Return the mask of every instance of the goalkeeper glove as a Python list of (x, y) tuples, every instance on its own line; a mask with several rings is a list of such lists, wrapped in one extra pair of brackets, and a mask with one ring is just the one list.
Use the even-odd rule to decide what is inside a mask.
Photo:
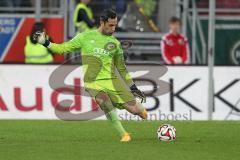
[(33, 39), (39, 43), (40, 44), (41, 44), (46, 47), (49, 47), (51, 43), (48, 39), (45, 33), (46, 32), (42, 32), (38, 31), (34, 33), (33, 38)]
[(133, 84), (130, 88), (131, 91), (134, 96), (140, 98), (141, 99), (141, 103), (145, 103), (146, 101), (146, 97), (143, 92), (139, 90), (135, 84)]

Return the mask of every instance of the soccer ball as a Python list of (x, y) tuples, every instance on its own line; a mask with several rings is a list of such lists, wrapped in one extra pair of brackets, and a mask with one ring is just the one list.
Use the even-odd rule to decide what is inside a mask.
[(157, 131), (157, 136), (160, 141), (171, 141), (176, 139), (176, 131), (175, 127), (174, 127), (169, 124), (164, 124), (160, 126)]

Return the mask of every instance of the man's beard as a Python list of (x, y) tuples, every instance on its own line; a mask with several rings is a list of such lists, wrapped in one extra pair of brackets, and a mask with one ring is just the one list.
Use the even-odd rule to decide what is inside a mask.
[(114, 33), (111, 33), (103, 32), (104, 35), (110, 36)]

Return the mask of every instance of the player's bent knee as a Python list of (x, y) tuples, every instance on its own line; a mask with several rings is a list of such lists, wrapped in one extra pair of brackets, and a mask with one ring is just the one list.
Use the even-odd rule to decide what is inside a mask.
[(107, 113), (114, 109), (114, 108), (111, 101), (110, 97), (105, 93), (99, 93), (96, 97), (95, 99), (97, 103), (104, 112)]
[(106, 93), (99, 93), (96, 97), (95, 99), (98, 105), (100, 105), (105, 102), (111, 99), (109, 97)]

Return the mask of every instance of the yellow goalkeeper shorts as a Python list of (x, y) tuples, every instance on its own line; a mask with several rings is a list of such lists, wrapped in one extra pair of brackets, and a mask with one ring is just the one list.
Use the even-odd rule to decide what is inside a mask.
[(94, 82), (90, 83), (85, 83), (85, 87), (87, 92), (89, 93), (91, 97), (95, 98), (99, 92), (103, 92), (107, 94), (110, 98), (114, 106), (115, 107), (119, 109), (124, 109), (124, 108), (123, 104), (131, 101), (135, 100), (135, 98), (133, 94), (132, 94), (130, 90), (121, 80), (117, 79), (113, 79), (109, 80), (98, 80)]

